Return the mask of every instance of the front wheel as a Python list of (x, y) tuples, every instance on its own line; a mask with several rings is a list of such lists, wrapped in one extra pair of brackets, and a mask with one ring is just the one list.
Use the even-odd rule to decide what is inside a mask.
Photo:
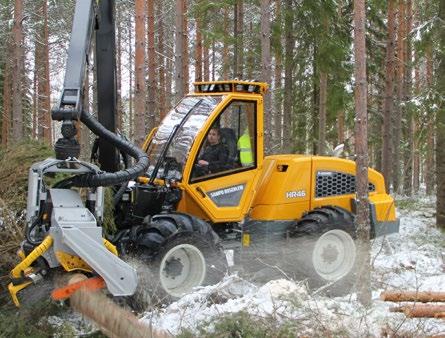
[(353, 239), (350, 234), (343, 230), (335, 229), (323, 233), (316, 241), (313, 246), (311, 263), (316, 273), (323, 279), (327, 281), (336, 281), (344, 277), (353, 269), (356, 256), (356, 247)]
[[(172, 238), (160, 252), (156, 256), (154, 267), (158, 272), (158, 276), (162, 289), (173, 298), (177, 298), (191, 291), (194, 287), (202, 285), (207, 285), (218, 282), (221, 278), (221, 273), (225, 271), (225, 266), (221, 272), (221, 263), (224, 258), (221, 253), (213, 248), (201, 238), (195, 234), (189, 233), (183, 233), (176, 238)], [(216, 261), (220, 263), (219, 269), (215, 265)]]
[(349, 292), (353, 284), (356, 268), (356, 262), (357, 248), (355, 243), (356, 233), (353, 216), (347, 211), (341, 208), (329, 206), (315, 209), (303, 217), (297, 224), (292, 226), (289, 232), (290, 238), (289, 244), (295, 257), (293, 269), (297, 279), (306, 279), (310, 288), (318, 288), (324, 285), (329, 285), (326, 290), (330, 295), (339, 295)]
[(208, 223), (189, 215), (178, 213), (154, 215), (147, 226), (140, 234), (137, 243), (141, 253), (142, 262), (148, 269), (142, 268), (139, 276), (142, 281), (138, 291), (156, 303), (164, 303), (178, 298), (192, 291), (194, 287), (214, 284), (220, 281), (227, 271), (227, 260), (219, 242), (219, 238)]

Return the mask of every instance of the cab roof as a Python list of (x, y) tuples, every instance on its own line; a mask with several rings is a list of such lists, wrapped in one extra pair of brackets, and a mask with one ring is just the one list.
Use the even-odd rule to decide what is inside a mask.
[(217, 81), (195, 82), (193, 83), (194, 87), (194, 94), (217, 93), (241, 93), (260, 94), (264, 94), (269, 86), (263, 82), (248, 81), (232, 80), (226, 81)]

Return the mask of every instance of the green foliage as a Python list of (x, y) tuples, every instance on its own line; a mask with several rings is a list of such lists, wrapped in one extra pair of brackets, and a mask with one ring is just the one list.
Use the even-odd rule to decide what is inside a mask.
[(271, 317), (267, 317), (255, 316), (245, 312), (240, 312), (223, 316), (211, 322), (202, 324), (197, 330), (199, 332), (193, 332), (189, 330), (184, 330), (176, 337), (181, 338), (201, 337), (206, 338), (214, 337), (227, 338), (237, 337), (244, 338), (282, 338), (303, 336), (320, 337), (348, 337), (347, 330), (340, 328), (331, 332), (328, 322), (324, 325), (317, 320), (306, 321), (299, 319), (294, 319), (290, 318), (283, 320)]
[(60, 307), (53, 302), (47, 301), (45, 302), (39, 303), (29, 308), (19, 310), (11, 305), (6, 305), (2, 306), (2, 311), (0, 311), (0, 337), (9, 337), (24, 338), (31, 337), (36, 338), (51, 337), (57, 332), (68, 334), (67, 337), (74, 336), (73, 330), (63, 329), (62, 331), (51, 326), (47, 321), (47, 317), (58, 313), (61, 311)]
[(103, 227), (106, 233), (111, 234), (113, 234), (117, 229), (114, 218), (114, 204), (113, 202), (114, 192), (112, 187), (107, 187), (105, 188), (104, 189), (104, 216)]
[(30, 140), (26, 140), (18, 144), (11, 146), (6, 149), (0, 147), (0, 161), (2, 164), (0, 167), (0, 195), (4, 200), (8, 202), (8, 206), (17, 213), (21, 212), (26, 206), (26, 198), (28, 178), (28, 171), (31, 165), (36, 162), (41, 161), (53, 155), (53, 149), (46, 144), (41, 142)]

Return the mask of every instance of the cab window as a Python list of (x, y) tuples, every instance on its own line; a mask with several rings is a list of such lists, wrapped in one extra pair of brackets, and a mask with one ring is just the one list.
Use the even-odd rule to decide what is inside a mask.
[(248, 170), (256, 167), (256, 116), (255, 118), (256, 105), (256, 101), (245, 101), (237, 100), (231, 102), (221, 113), (209, 129), (194, 162), (194, 168), (192, 172), (192, 181), (200, 180), (233, 173), (239, 171)]

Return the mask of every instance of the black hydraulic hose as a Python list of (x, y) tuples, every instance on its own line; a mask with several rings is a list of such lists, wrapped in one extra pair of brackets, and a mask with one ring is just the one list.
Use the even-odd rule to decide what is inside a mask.
[(136, 159), (137, 163), (132, 167), (113, 173), (104, 173), (92, 174), (90, 173), (76, 176), (72, 178), (72, 185), (79, 187), (87, 187), (110, 186), (117, 185), (136, 178), (147, 171), (149, 163), (148, 155), (135, 145), (128, 141), (120, 137), (107, 129), (88, 113), (82, 110), (81, 120), (93, 133), (103, 138), (118, 148), (118, 149)]
[(113, 200), (113, 205), (116, 206), (119, 202), (120, 200), (127, 188), (129, 181), (127, 181), (123, 183), (122, 184), (118, 190), (115, 194)]
[(152, 173), (148, 184), (152, 185), (156, 177), (160, 167), (162, 164), (163, 160), (165, 157), (168, 149), (173, 139), (176, 134), (176, 132), (179, 128), (179, 124), (178, 123), (173, 129), (166, 143), (163, 148), (163, 149), (155, 166)]
[(29, 227), (26, 228), (25, 235), (26, 240), (31, 244), (35, 246), (39, 245), (44, 240), (34, 240), (31, 235), (32, 230), (40, 223), (41, 214), (40, 216), (39, 214)]

